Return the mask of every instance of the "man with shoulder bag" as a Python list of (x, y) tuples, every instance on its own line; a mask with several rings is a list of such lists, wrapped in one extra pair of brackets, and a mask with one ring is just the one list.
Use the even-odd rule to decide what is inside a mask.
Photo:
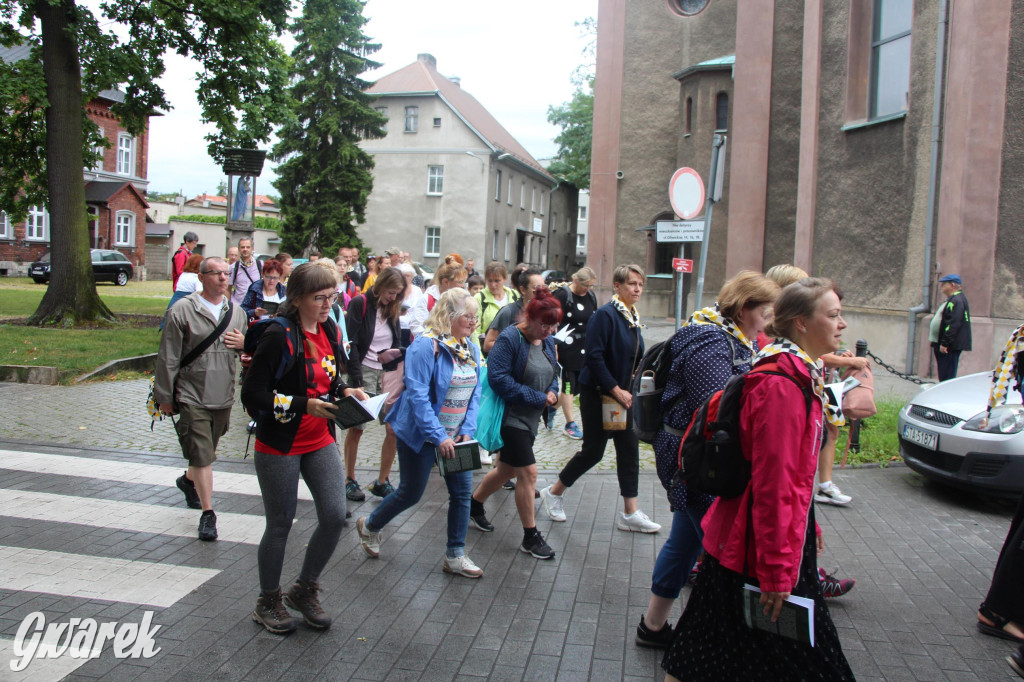
[(202, 509), (198, 533), (199, 540), (209, 541), (217, 539), (216, 519), (212, 504), (213, 475), (212, 466), (218, 441), (228, 429), (230, 414), (234, 401), (236, 355), (243, 348), (247, 319), (245, 312), (227, 298), (230, 268), (222, 258), (208, 258), (201, 262), (199, 276), (204, 288), (188, 296), (170, 310), (161, 337), (153, 393), (154, 399), (163, 414), (178, 416), (175, 426), (184, 457), (189, 461), (188, 470), (176, 482), (190, 508)]

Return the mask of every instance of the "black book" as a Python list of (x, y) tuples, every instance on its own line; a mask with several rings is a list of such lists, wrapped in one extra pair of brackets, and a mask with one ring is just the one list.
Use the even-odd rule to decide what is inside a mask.
[(759, 588), (745, 583), (743, 592), (744, 615), (747, 626), (753, 628), (776, 634), (811, 646), (815, 646), (814, 629), (814, 603), (812, 599), (792, 595), (786, 599), (777, 621), (773, 623), (770, 616), (764, 615), (764, 607), (759, 603), (761, 592)]
[(280, 304), (279, 302), (264, 301), (260, 306), (267, 311), (267, 316), (272, 317), (276, 315)]
[(338, 408), (334, 418), (336, 423), (342, 428), (350, 428), (376, 419), (389, 393), (383, 394), (369, 398), (365, 401), (360, 401), (351, 395), (334, 402)]
[(455, 443), (455, 457), (451, 459), (443, 457), (439, 448), (435, 446), (435, 454), (440, 474), (443, 477), (449, 474), (482, 468), (479, 445), (478, 441), (474, 440)]

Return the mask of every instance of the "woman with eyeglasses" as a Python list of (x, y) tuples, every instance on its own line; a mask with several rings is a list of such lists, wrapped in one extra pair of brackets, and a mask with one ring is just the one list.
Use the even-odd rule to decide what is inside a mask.
[[(352, 299), (347, 310), (348, 335), (350, 344), (348, 368), (349, 382), (375, 396), (385, 392), (385, 372), (397, 372), (405, 350), (401, 347), (400, 316), (405, 280), (399, 268), (388, 267), (378, 274), (371, 289), (366, 293)], [(365, 494), (355, 479), (355, 464), (364, 424), (348, 429), (344, 445), (346, 472), (346, 492), (350, 501), (365, 501)], [(371, 493), (382, 498), (394, 491), (388, 477), (396, 455), (396, 437), (390, 424), (385, 424), (386, 434), (381, 447), (381, 462), (378, 478), (368, 487)], [(382, 408), (380, 419), (386, 414)]]
[[(364, 552), (373, 559), (379, 557), (382, 529), (397, 515), (420, 501), (435, 464), (436, 452), (449, 459), (455, 457), (455, 443), (472, 439), (476, 429), (476, 420), (480, 391), (480, 352), (471, 337), (476, 324), (477, 303), (465, 289), (453, 288), (441, 295), (426, 321), (426, 331), (412, 342), (406, 355), (405, 388), (386, 420), (398, 436), (398, 454), (402, 475), (398, 488), (367, 517), (357, 519), (356, 526)], [(442, 567), (444, 572), (469, 578), (480, 578), (484, 573), (465, 553), (465, 539), (470, 519), (470, 497), (472, 489), (472, 470), (447, 474), (444, 479), (449, 493), (447, 520), (448, 541)]]
[(274, 316), (270, 309), (264, 306), (265, 303), (272, 303), (275, 312), (286, 297), (286, 286), (282, 283), (283, 273), (283, 267), (280, 261), (271, 259), (266, 261), (263, 266), (262, 277), (250, 285), (241, 304), (241, 306), (251, 321)]
[[(299, 621), (291, 616), (285, 605), (299, 611), (309, 626), (323, 631), (332, 624), (318, 600), (319, 577), (332, 556), (345, 523), (346, 507), (343, 491), (344, 474), (336, 450), (333, 398), (354, 395), (358, 400), (366, 397), (362, 390), (346, 386), (340, 378), (344, 368), (341, 331), (328, 315), (337, 296), (335, 276), (310, 262), (297, 267), (290, 277), (289, 296), (280, 309), (280, 324), (270, 324), (261, 335), (242, 388), (243, 403), (257, 413), (254, 463), (265, 509), (266, 529), (258, 549), (260, 593), (252, 618), (274, 634), (285, 634), (295, 630)], [(281, 593), (280, 582), (286, 545), (296, 512), (298, 479), (300, 474), (312, 493), (317, 515), (317, 526), (308, 541), (305, 558), (297, 580), (286, 595)], [(290, 345), (294, 357), (278, 380), (274, 377)]]
[(552, 337), (562, 319), (562, 308), (547, 287), (540, 287), (533, 295), (525, 309), (522, 321), (508, 327), (498, 335), (488, 357), (488, 381), (493, 391), (506, 402), (500, 433), (503, 442), (500, 460), (486, 475), (471, 498), (470, 518), (478, 529), (487, 532), (495, 530), (485, 515), (484, 502), (507, 481), (516, 476), (515, 501), (525, 535), (520, 550), (538, 559), (552, 559), (556, 555), (536, 527), (534, 501), (537, 470), (533, 448), (542, 411), (547, 406), (553, 406), (557, 401), (557, 363), (554, 341)]

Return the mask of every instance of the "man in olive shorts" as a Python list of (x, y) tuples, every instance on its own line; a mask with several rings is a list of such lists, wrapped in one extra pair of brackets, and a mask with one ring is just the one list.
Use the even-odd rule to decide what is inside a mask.
[[(188, 470), (176, 482), (190, 508), (202, 509), (198, 533), (199, 540), (210, 541), (217, 539), (216, 518), (212, 505), (213, 474), (212, 466), (218, 441), (227, 430), (234, 399), (237, 354), (243, 347), (247, 316), (240, 306), (233, 305), (227, 295), (230, 266), (221, 258), (208, 258), (201, 262), (199, 276), (204, 289), (181, 300), (169, 311), (161, 337), (154, 386), (154, 397), (163, 413), (177, 416), (175, 427), (183, 454), (189, 463)], [(208, 340), (212, 342), (188, 363), (190, 354)], [(223, 331), (213, 336), (225, 316), (229, 316)]]

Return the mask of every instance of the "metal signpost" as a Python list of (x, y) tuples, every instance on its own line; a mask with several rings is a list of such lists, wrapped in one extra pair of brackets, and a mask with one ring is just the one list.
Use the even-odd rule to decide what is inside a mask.
[(688, 241), (700, 241), (702, 237), (701, 222), (697, 220), (690, 220), (698, 215), (705, 201), (705, 189), (704, 184), (698, 173), (691, 168), (683, 167), (674, 172), (669, 184), (669, 197), (673, 210), (683, 221), (658, 221), (656, 225), (657, 242), (680, 242), (679, 258), (673, 259), (673, 268), (680, 273), (677, 279), (675, 297), (675, 322), (677, 330), (681, 325), (683, 305), (683, 273), (688, 271), (677, 268), (677, 262), (690, 262), (692, 272), (692, 262), (684, 259), (684, 243)]
[(713, 143), (709, 190), (706, 200), (706, 207), (704, 219), (704, 232), (702, 240), (696, 292), (695, 308), (701, 309), (711, 222), (714, 204), (720, 201), (723, 192), (726, 140), (726, 135), (715, 134)]

